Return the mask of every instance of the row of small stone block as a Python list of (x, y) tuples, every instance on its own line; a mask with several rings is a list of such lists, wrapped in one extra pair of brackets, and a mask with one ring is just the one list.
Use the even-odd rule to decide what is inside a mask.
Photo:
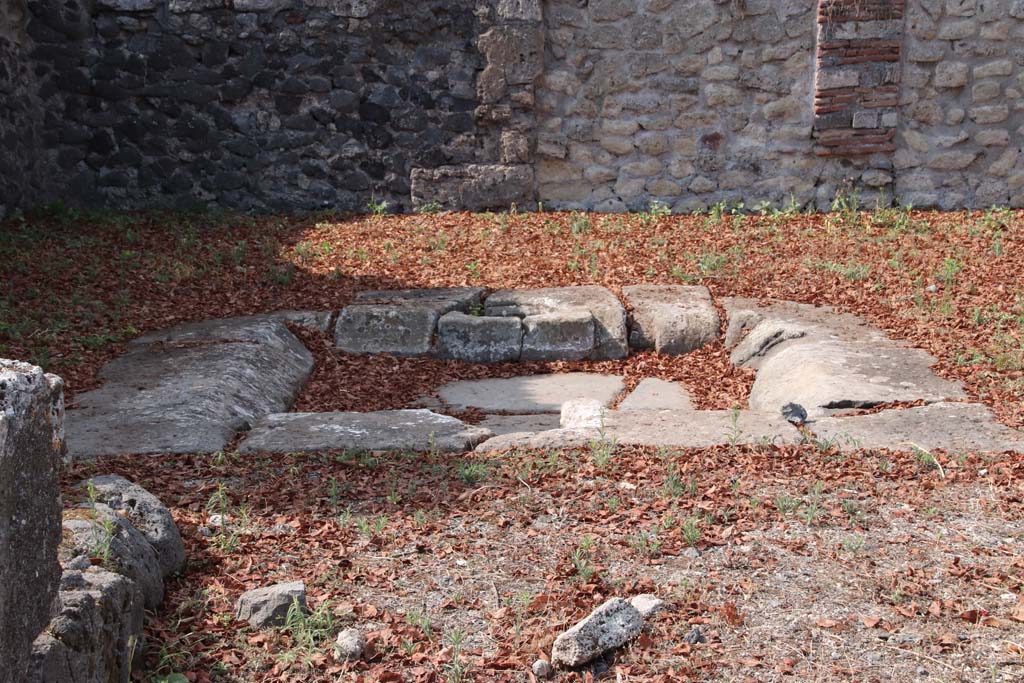
[(706, 287), (641, 285), (622, 288), (631, 312), (627, 321), (626, 309), (614, 294), (603, 287), (591, 286), (499, 291), (483, 300), (484, 290), (479, 288), (401, 290), (361, 293), (352, 304), (341, 310), (335, 329), (336, 347), (352, 353), (389, 353), (397, 355), (424, 355), (475, 362), (602, 360), (625, 358), (632, 349), (652, 349), (671, 354), (686, 353), (718, 338), (719, 317)]

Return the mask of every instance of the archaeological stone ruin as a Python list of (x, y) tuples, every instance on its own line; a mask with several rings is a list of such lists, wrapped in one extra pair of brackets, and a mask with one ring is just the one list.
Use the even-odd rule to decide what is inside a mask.
[[(580, 448), (601, 441), (626, 445), (687, 448), (732, 444), (798, 444), (814, 438), (844, 449), (1024, 451), (1024, 436), (1000, 424), (985, 405), (970, 402), (960, 384), (940, 377), (931, 369), (936, 359), (889, 337), (857, 316), (803, 304), (734, 298), (715, 300), (703, 286), (643, 285), (623, 287), (622, 299), (601, 286), (500, 290), (477, 288), (406, 289), (363, 292), (338, 312), (295, 311), (186, 324), (140, 337), (101, 371), (102, 387), (79, 394), (66, 419), (69, 457), (82, 459), (121, 454), (209, 453), (222, 450), (240, 436), (239, 453), (289, 453), (331, 450), (452, 452), (497, 451), (514, 448)], [(313, 370), (314, 359), (287, 323), (333, 335), (336, 347), (345, 353), (423, 356), (481, 364), (621, 359), (645, 350), (680, 356), (722, 339), (735, 365), (757, 371), (746, 410), (697, 410), (685, 386), (650, 376), (628, 391), (623, 376), (590, 372), (563, 372), (451, 382), (398, 411), (298, 413), (289, 411)], [(793, 425), (782, 409), (790, 403), (801, 406), (806, 419)], [(484, 415), (477, 425), (455, 417), (469, 411)]]
[(0, 216), (58, 199), (74, 204), (119, 208), (216, 206), (252, 210), (366, 209), (370, 202), (403, 212), (418, 206), (475, 210), (521, 208), (639, 210), (658, 202), (681, 214), (723, 203), (828, 208), (838, 192), (859, 192), (862, 203), (891, 202), (949, 209), (1024, 205), (1024, 1), (1010, 0), (473, 0), (464, 2), (377, 0), (8, 0), (0, 11)]

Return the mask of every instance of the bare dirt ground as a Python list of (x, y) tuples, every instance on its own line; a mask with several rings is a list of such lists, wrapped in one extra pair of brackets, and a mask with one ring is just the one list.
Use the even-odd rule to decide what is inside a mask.
[[(140, 680), (239, 681), (529, 681), (529, 664), (549, 651), (554, 637), (609, 596), (653, 592), (670, 603), (638, 641), (587, 671), (560, 674), (560, 680), (655, 681), (1024, 681), (1023, 457), (951, 453), (908, 455), (864, 451), (847, 455), (815, 447), (654, 452), (597, 443), (578, 452), (512, 452), (501, 456), (326, 453), (299, 457), (211, 456), (123, 458), (69, 467), (66, 504), (75, 504), (70, 485), (93, 473), (116, 472), (139, 482), (170, 505), (188, 545), (190, 562), (147, 627), (148, 649)], [(0, 295), (0, 355), (33, 360), (68, 379), (70, 395), (95, 385), (98, 368), (136, 334), (182, 321), (293, 308), (337, 310), (362, 288), (455, 285), (507, 287), (585, 284), (700, 283), (716, 294), (783, 298), (851, 311), (937, 357), (936, 372), (959, 381), (1011, 427), (1024, 424), (1024, 214), (1001, 210), (947, 214), (886, 210), (809, 216), (790, 211), (735, 215), (724, 207), (704, 216), (532, 214), (282, 218), (200, 214), (86, 214), (58, 209), (0, 225), (0, 273), (10, 286)], [(752, 377), (732, 370), (720, 345), (677, 360), (644, 353), (619, 363), (478, 367), (421, 359), (361, 358), (335, 352), (325, 337), (305, 335), (319, 366), (298, 406), (303, 410), (398, 408), (450, 379), (572, 368), (624, 372), (630, 383), (649, 375), (682, 380), (702, 409), (743, 404)], [(290, 628), (256, 633), (233, 617), (234, 600), (246, 589), (295, 578), (305, 579), (314, 613)], [(348, 664), (332, 655), (331, 637), (349, 623), (369, 631), (371, 657)], [(227, 526), (209, 527), (212, 514), (224, 515)]]

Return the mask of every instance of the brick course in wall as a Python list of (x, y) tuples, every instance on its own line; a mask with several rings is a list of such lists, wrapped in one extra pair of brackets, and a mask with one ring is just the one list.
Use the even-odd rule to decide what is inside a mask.
[(817, 16), (818, 28), (814, 104), (815, 155), (824, 156), (849, 156), (893, 153), (896, 149), (896, 132), (898, 124), (899, 88), (905, 5), (904, 0), (819, 0)]

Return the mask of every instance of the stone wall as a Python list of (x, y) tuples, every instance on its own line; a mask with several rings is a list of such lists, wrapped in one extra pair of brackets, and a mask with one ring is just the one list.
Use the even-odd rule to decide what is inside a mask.
[(1024, 160), (1021, 155), (1024, 138), (1024, 1), (1018, 0), (914, 0), (908, 4), (905, 75), (901, 95), (903, 124), (894, 163), (897, 195), (905, 202), (948, 209), (961, 207), (1024, 206)]
[(332, 208), (364, 210), (370, 201), (387, 202), (395, 209), (409, 208), (411, 170), (488, 160), (497, 150), (476, 128), (476, 73), (484, 67), (472, 39), (481, 32), (481, 19), (470, 2), (380, 0), (98, 0), (83, 34), (70, 35), (64, 23), (47, 12), (56, 3), (35, 1), (32, 24), (48, 109), (46, 140), (53, 164), (68, 181), (71, 196), (83, 203), (129, 206), (216, 204), (237, 208), (286, 210)]
[(3, 151), (0, 155), (0, 220), (13, 208), (36, 204), (41, 186), (42, 151), (40, 123), (43, 113), (38, 97), (38, 84), (32, 72), (29, 56), (30, 43), (26, 30), (28, 18), (24, 0), (10, 0), (0, 4), (0, 147)]
[[(399, 211), (426, 204), (473, 209), (544, 206), (615, 211), (642, 209), (657, 200), (682, 213), (719, 204), (799, 204), (827, 210), (838, 190), (856, 187), (867, 204), (881, 199), (948, 208), (1024, 204), (1020, 166), (1024, 8), (1022, 0), (430, 0), (414, 3), (391, 0), (29, 0), (27, 36), (12, 40), (10, 27), (25, 23), (0, 17), (0, 86), (19, 91), (0, 112), (0, 132), (16, 149), (0, 170), (0, 204), (23, 205), (58, 196), (75, 203), (121, 207), (215, 205), (254, 210), (355, 209), (380, 201)], [(50, 185), (36, 188), (20, 168), (43, 169)]]

